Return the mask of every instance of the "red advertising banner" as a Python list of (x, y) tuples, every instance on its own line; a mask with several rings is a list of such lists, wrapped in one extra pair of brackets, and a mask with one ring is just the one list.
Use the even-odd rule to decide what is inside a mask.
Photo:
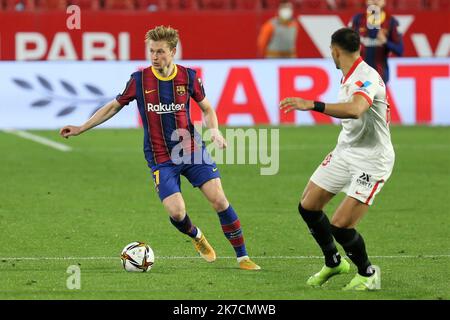
[[(277, 60), (184, 60), (180, 64), (194, 68), (204, 84), (206, 95), (215, 109), (220, 124), (234, 126), (271, 125), (306, 125), (340, 123), (338, 119), (314, 112), (294, 112), (286, 114), (279, 109), (279, 102), (286, 97), (299, 96), (307, 99), (337, 102), (342, 74), (330, 59), (317, 59)], [(117, 62), (113, 61), (62, 61), (57, 63), (45, 61), (27, 62), (8, 61), (0, 63), (0, 82), (2, 86), (2, 102), (0, 106), (0, 128), (40, 129), (57, 128), (69, 123), (83, 123), (104, 103), (113, 99), (124, 89), (131, 73), (148, 64), (144, 61)], [(386, 121), (396, 124), (413, 125), (419, 124), (434, 125), (450, 125), (450, 58), (393, 58), (389, 60), (391, 75), (388, 90), (390, 117), (386, 116)], [(139, 117), (135, 102), (133, 102), (106, 124), (111, 127), (137, 127)], [(193, 104), (190, 110), (191, 119), (194, 123), (203, 121), (200, 107)]]
[[(256, 39), (261, 25), (272, 16), (268, 13), (246, 12), (237, 12), (232, 14), (220, 12), (168, 12), (163, 14), (142, 12), (99, 12), (81, 11), (80, 29), (70, 29), (70, 15), (63, 12), (0, 12), (0, 60), (143, 60), (147, 58), (144, 41), (146, 31), (158, 25), (170, 25), (180, 31), (180, 39), (179, 58), (188, 59), (251, 59), (257, 57)], [(449, 57), (450, 51), (450, 12), (424, 11), (426, 12), (404, 13), (395, 15), (400, 23), (400, 30), (403, 34), (406, 57)], [(347, 25), (354, 12), (346, 12), (337, 14), (313, 14), (297, 16), (300, 26), (300, 30), (297, 45), (300, 58), (315, 58), (328, 56), (329, 37), (333, 31), (340, 27)]]

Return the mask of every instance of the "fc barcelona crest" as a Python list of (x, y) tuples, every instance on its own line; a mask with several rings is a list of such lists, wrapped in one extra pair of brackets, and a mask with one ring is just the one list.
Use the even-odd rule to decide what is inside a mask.
[(185, 95), (186, 93), (186, 87), (183, 85), (179, 85), (181, 86), (176, 86), (176, 93), (181, 96)]

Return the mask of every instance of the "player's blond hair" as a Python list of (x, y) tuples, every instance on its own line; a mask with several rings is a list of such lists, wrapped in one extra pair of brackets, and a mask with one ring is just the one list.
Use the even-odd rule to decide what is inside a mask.
[(171, 49), (175, 48), (176, 47), (179, 40), (179, 37), (178, 30), (174, 29), (170, 26), (166, 27), (161, 25), (156, 27), (155, 28), (148, 31), (145, 36), (145, 42), (147, 42), (151, 40), (156, 41), (166, 41)]

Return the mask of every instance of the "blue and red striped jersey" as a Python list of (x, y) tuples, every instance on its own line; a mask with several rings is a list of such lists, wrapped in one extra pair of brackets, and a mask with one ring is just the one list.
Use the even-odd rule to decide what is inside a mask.
[[(366, 12), (355, 15), (350, 23), (350, 27), (360, 34), (361, 40), (361, 55), (366, 63), (367, 63), (380, 74), (385, 83), (387, 83), (389, 79), (389, 69), (387, 59), (391, 52), (398, 56), (403, 55), (403, 42), (402, 37), (398, 30), (398, 20), (385, 11), (382, 11), (381, 18), (381, 23), (379, 27), (371, 28), (369, 26)], [(383, 32), (387, 38), (387, 42), (382, 45), (377, 40), (378, 32)]]
[(190, 100), (191, 96), (198, 103), (206, 97), (202, 82), (196, 75), (196, 71), (176, 64), (173, 73), (168, 77), (161, 77), (151, 66), (132, 74), (123, 92), (115, 98), (123, 106), (136, 99), (144, 130), (144, 151), (146, 159), (150, 167), (171, 160), (171, 153), (174, 147), (182, 142), (182, 154), (191, 153), (201, 147), (202, 142), (200, 136), (196, 131), (190, 119)]

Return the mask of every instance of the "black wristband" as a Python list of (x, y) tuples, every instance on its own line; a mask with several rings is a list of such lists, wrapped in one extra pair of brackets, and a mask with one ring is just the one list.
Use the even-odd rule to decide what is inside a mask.
[(325, 103), (320, 101), (314, 101), (314, 106), (313, 110), (319, 112), (323, 113), (325, 109)]

